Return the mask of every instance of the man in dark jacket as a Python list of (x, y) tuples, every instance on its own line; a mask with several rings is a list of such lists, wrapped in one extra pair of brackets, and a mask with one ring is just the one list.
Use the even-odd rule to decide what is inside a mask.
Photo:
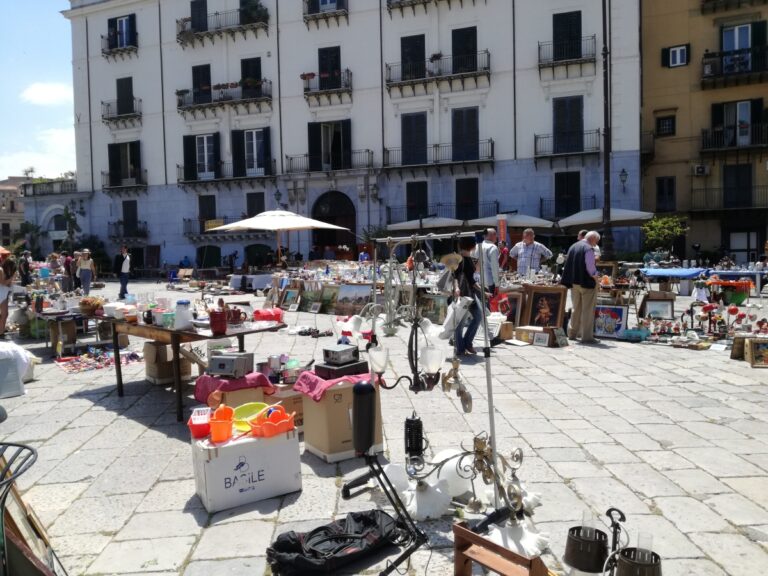
[(127, 246), (123, 244), (120, 254), (115, 256), (114, 265), (114, 272), (120, 280), (120, 284), (119, 299), (124, 299), (127, 293), (127, 287), (130, 271), (130, 257)]
[(561, 283), (571, 289), (571, 295), (573, 311), (569, 327), (569, 338), (574, 339), (580, 338), (583, 344), (595, 343), (594, 332), (594, 315), (597, 297), (597, 284), (598, 274), (595, 264), (595, 255), (594, 248), (598, 243), (601, 237), (597, 231), (589, 231), (583, 240), (579, 240), (569, 248), (566, 258)]

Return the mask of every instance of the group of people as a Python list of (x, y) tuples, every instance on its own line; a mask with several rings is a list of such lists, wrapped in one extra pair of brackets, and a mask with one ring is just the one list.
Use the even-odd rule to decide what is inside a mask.
[[(96, 278), (96, 268), (89, 249), (85, 248), (74, 252), (70, 255), (68, 251), (64, 250), (52, 253), (46, 258), (46, 263), (52, 277), (61, 275), (61, 290), (66, 293), (80, 288), (85, 295), (89, 295), (91, 284)], [(32, 257), (30, 251), (24, 251), (18, 262), (18, 268), (21, 286), (28, 286), (33, 282), (32, 273)]]

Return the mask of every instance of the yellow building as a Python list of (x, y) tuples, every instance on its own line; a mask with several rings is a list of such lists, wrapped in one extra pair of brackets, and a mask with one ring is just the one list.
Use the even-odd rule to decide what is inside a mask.
[(27, 181), (27, 177), (12, 177), (4, 180), (0, 180), (0, 246), (6, 246), (10, 245), (13, 238), (19, 230), (21, 224), (24, 220), (24, 209), (23, 200), (19, 193), (19, 188), (22, 183)]
[(642, 5), (643, 96), (642, 113), (643, 139), (642, 151), (644, 176), (643, 197), (644, 208), (658, 213), (677, 212), (688, 217), (690, 231), (675, 252), (691, 259), (697, 255), (693, 246), (699, 243), (702, 256), (715, 260), (723, 254), (732, 255), (738, 263), (755, 261), (763, 252), (768, 222), (768, 51), (766, 28), (768, 0), (643, 0)]

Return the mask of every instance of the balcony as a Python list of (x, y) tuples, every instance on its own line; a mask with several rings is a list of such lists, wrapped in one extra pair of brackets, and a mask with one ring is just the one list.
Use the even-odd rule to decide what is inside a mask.
[(142, 221), (126, 222), (119, 220), (120, 221), (108, 222), (108, 237), (114, 241), (129, 241), (133, 243), (146, 241), (149, 234), (148, 226), (146, 221)]
[[(475, 54), (450, 56), (437, 55), (425, 61), (386, 64), (386, 86), (388, 91), (397, 90), (401, 96), (428, 92), (428, 86), (432, 83), (446, 83), (450, 91), (459, 90), (465, 90), (467, 80), (472, 80), (471, 88), (480, 88), (480, 79), (485, 78), (490, 86), (490, 64), (491, 58), (488, 49)], [(405, 88), (411, 89), (408, 94), (403, 93)], [(417, 87), (422, 87), (422, 91), (417, 91)]]
[(138, 50), (138, 33), (135, 33), (124, 39), (118, 32), (117, 36), (101, 35), (101, 52), (103, 57), (107, 59), (111, 58), (116, 60), (118, 57), (122, 60), (129, 58), (136, 54)]
[(147, 171), (145, 170), (134, 171), (130, 177), (125, 177), (121, 174), (112, 173), (108, 171), (102, 172), (102, 191), (106, 194), (112, 196), (126, 196), (137, 195), (147, 192), (148, 182), (147, 175)]
[(142, 100), (137, 98), (133, 98), (126, 103), (118, 100), (106, 101), (101, 101), (102, 111), (102, 122), (112, 128), (123, 128), (132, 127), (141, 124), (142, 112)]
[(361, 170), (373, 168), (373, 151), (365, 149), (363, 150), (353, 150), (347, 155), (343, 154), (339, 157), (324, 158), (307, 154), (295, 155), (286, 155), (286, 173), (332, 172), (346, 170)]
[(721, 152), (733, 150), (756, 150), (768, 148), (768, 123), (752, 124), (746, 124), (739, 126), (728, 126), (702, 130), (701, 151), (709, 153)]
[(53, 181), (24, 183), (21, 185), (20, 196), (24, 197), (57, 195), (62, 194), (72, 194), (77, 193), (77, 182), (74, 180), (55, 180)]
[(691, 211), (737, 210), (744, 209), (768, 209), (768, 186), (762, 185), (749, 188), (714, 188), (694, 189), (691, 193)]
[(305, 99), (310, 106), (316, 106), (336, 104), (340, 104), (352, 101), (352, 72), (348, 69), (343, 70), (338, 70), (333, 73), (325, 73), (321, 74), (309, 73), (302, 74), (301, 78), (303, 82), (303, 90)]
[(183, 188), (189, 188), (195, 190), (219, 189), (223, 187), (230, 189), (235, 186), (241, 188), (263, 180), (274, 179), (276, 172), (276, 161), (271, 158), (268, 169), (264, 168), (248, 169), (244, 164), (235, 171), (234, 163), (220, 163), (217, 170), (209, 171), (200, 170), (197, 165), (189, 167), (184, 165), (177, 165), (177, 182)]
[(641, 158), (644, 160), (648, 160), (652, 159), (655, 155), (655, 134), (651, 131), (645, 131), (641, 132), (640, 139), (640, 144)]
[[(565, 73), (565, 78), (584, 76), (584, 65), (592, 65), (588, 70), (591, 74), (595, 74), (596, 52), (596, 34), (572, 41), (568, 40), (562, 40), (543, 42), (538, 43), (538, 63), (540, 78), (543, 69), (551, 69), (552, 79), (556, 79), (555, 69), (561, 66)], [(561, 80), (561, 75), (556, 78)]]
[(702, 89), (715, 88), (746, 84), (762, 83), (768, 81), (768, 46), (757, 46), (750, 48), (721, 52), (707, 52), (702, 59), (702, 74), (701, 85)]
[(194, 47), (198, 41), (202, 47), (207, 39), (213, 44), (216, 38), (221, 38), (226, 35), (235, 41), (238, 35), (247, 40), (248, 32), (252, 32), (257, 39), (259, 31), (269, 32), (269, 11), (258, 2), (254, 7), (244, 8), (227, 11), (211, 13), (204, 17), (199, 19), (188, 17), (177, 20), (177, 42), (184, 48), (188, 46)]
[(553, 160), (564, 157), (567, 166), (570, 159), (574, 157), (579, 158), (582, 163), (585, 157), (591, 155), (599, 155), (600, 151), (601, 137), (600, 129), (580, 132), (558, 132), (554, 134), (534, 135), (534, 162), (538, 167), (538, 161), (544, 159), (550, 161), (550, 167)]
[[(387, 0), (387, 9), (391, 17), (393, 10), (399, 10), (402, 16), (405, 12), (407, 8), (411, 8), (412, 14), (416, 15), (416, 8), (420, 5), (423, 9), (425, 14), (427, 14), (429, 5), (437, 5), (439, 0)], [(462, 8), (464, 4), (464, 0), (446, 0), (450, 10), (453, 7), (454, 3), (458, 3)], [(472, 5), (475, 6), (475, 0), (472, 0)]]
[(260, 239), (270, 238), (270, 234), (262, 231), (214, 231), (211, 229), (242, 220), (246, 217), (244, 213), (239, 216), (220, 216), (214, 219), (183, 219), (183, 235), (194, 242), (206, 243), (220, 241), (230, 241)]
[(337, 0), (329, 2), (325, 5), (321, 6), (320, 0), (303, 0), (303, 18), (308, 30), (311, 23), (314, 23), (319, 30), (320, 21), (324, 21), (329, 28), (330, 26), (330, 21), (335, 20), (337, 26), (342, 18), (349, 22), (348, 0)]
[(465, 174), (470, 165), (494, 164), (494, 141), (490, 139), (473, 143), (451, 144), (436, 144), (422, 148), (384, 148), (383, 168), (411, 170), (437, 168), (447, 167), (453, 175), (455, 168), (462, 168)]
[(768, 0), (702, 0), (701, 5), (701, 13), (704, 14), (726, 11), (748, 6), (768, 5)]
[(596, 195), (581, 197), (578, 204), (574, 205), (571, 201), (559, 202), (553, 198), (540, 198), (540, 217), (547, 220), (554, 221), (562, 219), (572, 215), (582, 210), (596, 209)]
[(431, 216), (459, 219), (463, 221), (494, 216), (499, 213), (499, 201), (491, 201), (474, 204), (460, 204), (440, 203), (423, 206), (410, 206), (406, 205), (394, 206), (387, 206), (387, 224), (394, 224)]
[(234, 109), (237, 114), (244, 114), (259, 113), (272, 109), (272, 84), (270, 80), (262, 79), (257, 81), (235, 82), (212, 85), (211, 90), (194, 90), (184, 89), (176, 91), (178, 113), (185, 117), (190, 116), (194, 118), (202, 117), (207, 118), (209, 113), (215, 117), (216, 111), (229, 107)]

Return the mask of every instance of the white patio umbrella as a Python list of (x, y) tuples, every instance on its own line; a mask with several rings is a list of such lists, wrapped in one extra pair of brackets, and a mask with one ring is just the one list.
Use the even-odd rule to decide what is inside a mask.
[(404, 222), (388, 225), (386, 230), (393, 231), (401, 231), (427, 229), (452, 228), (458, 228), (463, 226), (465, 222), (457, 219), (442, 217), (424, 217), (426, 218), (412, 220)]
[(510, 213), (511, 214), (498, 214), (500, 215), (476, 219), (468, 221), (469, 226), (496, 226), (500, 220), (506, 222), (508, 228), (552, 228), (555, 222), (527, 215)]
[(273, 231), (277, 233), (278, 254), (280, 254), (279, 232), (320, 229), (337, 230), (344, 230), (349, 231), (349, 229), (299, 215), (290, 211), (276, 210), (263, 212), (257, 215), (243, 220), (213, 228), (214, 231), (233, 231), (260, 230)]
[[(558, 221), (558, 225), (561, 229), (572, 228), (582, 228), (592, 226), (600, 226), (603, 222), (603, 210), (599, 208), (581, 211)], [(648, 212), (615, 208), (611, 208), (610, 213), (610, 221), (613, 226), (634, 226), (651, 219), (655, 215), (651, 212)]]

